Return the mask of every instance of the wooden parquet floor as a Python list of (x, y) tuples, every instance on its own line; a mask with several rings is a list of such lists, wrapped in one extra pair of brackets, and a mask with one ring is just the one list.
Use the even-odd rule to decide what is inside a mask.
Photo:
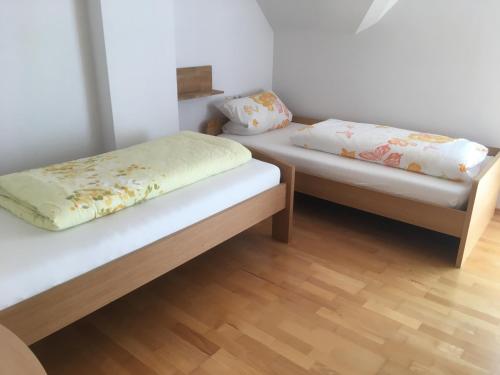
[(289, 246), (270, 240), (270, 222), (264, 223), (33, 346), (35, 352), (50, 374), (191, 374), (195, 375), (228, 374), (465, 374), (500, 373), (500, 213), (494, 220), (462, 271), (452, 267), (457, 244), (455, 239), (310, 198), (298, 197), (295, 238)]

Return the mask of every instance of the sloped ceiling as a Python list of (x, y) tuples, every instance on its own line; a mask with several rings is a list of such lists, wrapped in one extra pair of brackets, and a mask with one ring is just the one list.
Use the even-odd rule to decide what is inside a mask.
[(273, 28), (277, 31), (293, 29), (334, 31), (342, 33), (356, 33), (367, 29), (377, 23), (395, 4), (399, 0), (257, 0)]

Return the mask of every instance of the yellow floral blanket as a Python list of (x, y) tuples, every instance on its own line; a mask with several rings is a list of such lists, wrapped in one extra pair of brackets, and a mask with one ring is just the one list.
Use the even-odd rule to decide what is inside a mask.
[(36, 226), (53, 231), (63, 230), (115, 212), (196, 182), (208, 177), (242, 165), (251, 159), (251, 152), (234, 141), (192, 132), (182, 132), (173, 136), (163, 138), (150, 142), (96, 156), (33, 170), (7, 175), (0, 177), (0, 205), (15, 215)]

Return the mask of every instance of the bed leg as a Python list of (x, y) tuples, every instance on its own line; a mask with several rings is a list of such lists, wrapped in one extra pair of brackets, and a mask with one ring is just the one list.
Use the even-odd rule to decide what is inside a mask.
[(274, 215), (272, 221), (272, 235), (275, 240), (286, 243), (290, 242), (292, 238), (293, 220), (293, 209), (288, 209), (288, 208)]
[(273, 216), (272, 223), (272, 235), (275, 240), (286, 243), (290, 242), (292, 238), (293, 226), (294, 191), (295, 185), (295, 172), (294, 168), (291, 168), (286, 175), (281, 177), (287, 185), (286, 192), (286, 208)]

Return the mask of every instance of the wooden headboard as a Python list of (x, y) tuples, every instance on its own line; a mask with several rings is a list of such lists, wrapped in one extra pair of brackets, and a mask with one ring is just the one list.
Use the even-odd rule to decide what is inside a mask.
[(229, 120), (226, 118), (215, 118), (213, 119), (208, 121), (205, 131), (205, 133), (209, 135), (216, 136), (222, 133), (222, 129), (223, 125)]
[[(220, 118), (215, 118), (209, 121), (208, 122), (206, 128), (206, 134), (216, 136), (222, 133), (222, 128), (225, 123), (229, 121), (225, 116)], [(312, 125), (320, 122), (320, 120), (299, 116), (294, 116), (291, 122), (307, 125)]]

